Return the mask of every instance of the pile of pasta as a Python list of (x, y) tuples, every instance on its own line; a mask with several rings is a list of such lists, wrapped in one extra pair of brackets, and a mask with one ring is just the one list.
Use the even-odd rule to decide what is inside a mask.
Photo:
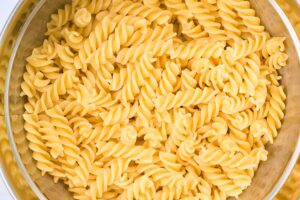
[(52, 16), (47, 26), (46, 38), (41, 46), (34, 49), (27, 59), (26, 71), (23, 76), (22, 95), (26, 97), (24, 118), (25, 122), (24, 126), (37, 168), (44, 174), (48, 173), (53, 176), (55, 182), (60, 181), (65, 182), (75, 199), (120, 199), (124, 200), (163, 199), (224, 199), (240, 195), (249, 185), (260, 162), (267, 159), (266, 143), (273, 143), (284, 116), (285, 101), (286, 97), (278, 70), (286, 65), (288, 57), (285, 50), (283, 37), (271, 37), (255, 14), (248, 1), (244, 0), (145, 0), (141, 1), (123, 0), (74, 0)]

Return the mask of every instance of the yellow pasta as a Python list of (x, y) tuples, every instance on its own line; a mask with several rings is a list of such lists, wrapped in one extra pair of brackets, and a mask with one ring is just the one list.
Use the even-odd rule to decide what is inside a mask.
[(192, 200), (201, 199), (223, 200), (232, 197), (237, 197), (250, 185), (255, 172), (260, 162), (267, 159), (266, 144), (274, 142), (284, 114), (286, 96), (280, 82), (280, 76), (278, 70), (287, 64), (288, 60), (284, 45), (285, 37), (271, 37), (255, 14), (248, 1), (220, 0), (205, 0), (200, 2), (193, 0), (111, 0), (74, 0), (52, 16), (47, 26), (46, 39), (40, 47), (35, 48), (27, 59), (26, 70), (23, 75), (22, 91), (21, 95), (27, 99), (23, 116), (29, 145), (38, 168), (44, 174), (49, 173), (56, 182), (60, 180), (65, 183), (75, 199), (159, 200), (174, 199)]

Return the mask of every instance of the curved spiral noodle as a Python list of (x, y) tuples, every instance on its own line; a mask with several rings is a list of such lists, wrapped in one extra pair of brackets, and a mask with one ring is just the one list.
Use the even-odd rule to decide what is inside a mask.
[(160, 81), (159, 82), (159, 90), (162, 95), (166, 95), (169, 93), (174, 92), (174, 88), (179, 79), (178, 75), (179, 75), (181, 71), (180, 66), (175, 63), (171, 62), (167, 62), (164, 70), (162, 73), (162, 77)]
[(50, 85), (47, 91), (40, 96), (42, 97), (38, 100), (37, 105), (35, 112), (38, 113), (49, 108), (53, 107), (59, 100), (59, 96), (62, 95), (66, 94), (67, 90), (73, 87), (73, 84), (78, 81), (78, 79), (75, 75), (74, 71), (69, 70), (65, 72), (57, 79), (55, 81), (52, 85)]
[(138, 178), (129, 186), (126, 191), (121, 194), (121, 200), (122, 198), (126, 199), (131, 200), (137, 199), (146, 200), (150, 200), (154, 198), (156, 191), (155, 186), (152, 180), (146, 176), (142, 176)]
[(249, 32), (253, 34), (262, 33), (264, 30), (264, 25), (263, 27), (260, 23), (260, 19), (259, 18), (255, 16), (255, 10), (250, 8), (250, 2), (243, 0), (236, 1), (232, 0), (228, 0), (228, 4), (237, 11), (239, 16), (242, 18), (243, 22), (249, 30)]
[(221, 91), (222, 91), (228, 78), (228, 73), (226, 70), (224, 65), (219, 65), (215, 67), (211, 67), (213, 68), (208, 67), (197, 69), (198, 68), (197, 64), (193, 64), (192, 67), (197, 73), (196, 76), (196, 80), (198, 80), (198, 86), (199, 84), (200, 88), (204, 88), (206, 86), (212, 87)]
[(107, 157), (112, 157), (119, 158), (117, 157), (124, 158), (129, 158), (139, 163), (151, 163), (153, 159), (154, 149), (149, 148), (145, 148), (142, 146), (127, 146), (120, 143), (110, 142), (106, 142), (108, 143), (99, 143), (98, 146), (98, 150), (97, 155), (102, 154), (106, 156)]
[(180, 183), (183, 181), (183, 177), (182, 174), (178, 173), (171, 172), (166, 169), (165, 169), (154, 164), (141, 164), (137, 166), (137, 170), (139, 173), (143, 173), (149, 177), (153, 177), (152, 178), (155, 183), (157, 182), (158, 185), (163, 187), (166, 186), (170, 187), (171, 188)]
[(125, 145), (130, 146), (135, 144), (137, 139), (137, 131), (134, 126), (130, 125), (124, 127), (122, 127), (120, 135), (120, 140), (123, 145)]
[(218, 93), (212, 89), (206, 88), (205, 87), (202, 91), (200, 88), (197, 88), (192, 90), (180, 91), (175, 94), (171, 93), (164, 95), (159, 96), (156, 100), (156, 109), (159, 111), (168, 110), (172, 108), (178, 108), (182, 106), (187, 107), (197, 105), (202, 103), (203, 104), (207, 103)]
[(256, 167), (256, 159), (260, 160), (260, 157), (256, 157), (252, 156), (253, 152), (255, 154), (256, 150), (252, 150), (248, 156), (245, 156), (240, 153), (237, 153), (232, 156), (230, 156), (226, 153), (224, 152), (220, 149), (212, 146), (200, 152), (199, 155), (198, 159), (202, 162), (207, 163), (213, 165), (219, 165), (223, 167), (227, 167), (240, 169), (242, 170), (247, 169), (251, 169), (252, 167)]
[(224, 100), (223, 99), (222, 108), (222, 112), (226, 114), (233, 114), (244, 110), (250, 107), (251, 105), (250, 101), (243, 96), (239, 95), (239, 96), (232, 97), (226, 96)]
[(37, 168), (41, 170), (43, 175), (44, 173), (54, 171), (55, 164), (52, 161), (51, 156), (48, 151), (46, 146), (43, 141), (41, 133), (39, 131), (38, 116), (34, 114), (24, 114), (23, 117), (25, 121), (24, 128), (26, 131), (26, 137), (30, 142), (29, 147), (33, 152), (33, 157), (37, 162)]
[(276, 70), (280, 69), (285, 66), (286, 66), (288, 58), (288, 55), (284, 53), (278, 52), (274, 54), (269, 57), (266, 61), (266, 62), (271, 69), (276, 69)]
[[(281, 127), (281, 120), (283, 119), (285, 106), (284, 102), (286, 98), (286, 96), (283, 90), (283, 88), (282, 86), (278, 87), (274, 86), (271, 86), (270, 89), (271, 97), (270, 101), (270, 105), (269, 112), (267, 118), (267, 122), (274, 139), (277, 135), (277, 129)], [(273, 143), (273, 139), (269, 142)]]
[(84, 145), (79, 156), (80, 156), (79, 160), (76, 162), (78, 162), (78, 166), (74, 169), (76, 176), (73, 177), (72, 181), (75, 187), (76, 186), (81, 186), (86, 187), (88, 183), (89, 173), (91, 169), (93, 163), (95, 159), (95, 152), (94, 148), (88, 145)]
[(175, 154), (163, 152), (159, 152), (159, 158), (162, 163), (163, 167), (170, 171), (171, 172), (180, 172), (181, 170), (182, 165), (177, 162), (177, 156)]
[(79, 51), (81, 48), (82, 47), (84, 38), (83, 37), (80, 33), (76, 31), (70, 30), (66, 28), (62, 30), (62, 34), (63, 36), (66, 41), (67, 45), (68, 45), (73, 49), (77, 51)]
[(124, 46), (138, 45), (143, 43), (147, 41), (160, 41), (158, 40), (166, 41), (175, 37), (176, 35), (172, 24), (167, 24), (164, 26), (163, 27), (158, 25), (153, 28), (140, 29), (133, 33), (133, 34), (130, 39), (126, 42)]
[(150, 7), (159, 7), (160, 3), (160, 1), (158, 0), (143, 0), (143, 4)]
[(127, 169), (129, 165), (130, 161), (130, 159), (118, 158), (113, 160), (108, 163), (108, 167), (102, 168), (96, 168), (92, 169), (91, 173), (97, 176), (96, 180), (91, 182), (90, 187), (90, 192), (92, 197), (98, 198), (102, 198), (104, 193), (108, 190), (109, 186), (114, 184), (116, 182), (121, 179), (123, 174)]
[(47, 22), (47, 30), (46, 34), (49, 35), (52, 33), (57, 31), (63, 26), (67, 23), (72, 20), (75, 13), (75, 7), (69, 4), (66, 4), (64, 8), (58, 10), (57, 14), (55, 14), (51, 15), (51, 20), (48, 24)]
[(171, 39), (166, 41), (159, 40), (154, 43), (150, 42), (143, 43), (139, 45), (135, 45), (128, 48), (124, 48), (120, 50), (115, 60), (119, 63), (124, 64), (129, 63), (127, 62), (133, 63), (147, 53), (151, 52), (153, 56), (157, 57), (161, 56), (165, 54), (171, 54), (173, 51), (173, 42)]
[(194, 58), (195, 59), (208, 58), (216, 58), (220, 57), (225, 47), (225, 43), (223, 42), (206, 42), (198, 41), (200, 42), (190, 41), (192, 42), (187, 42), (180, 45), (180, 43), (178, 46), (174, 47), (174, 51), (171, 55), (172, 59), (176, 58), (180, 58), (181, 59), (186, 60)]
[(113, 12), (119, 13), (123, 15), (128, 15), (139, 16), (145, 18), (151, 22), (155, 22), (162, 25), (167, 23), (171, 17), (171, 13), (165, 10), (163, 10), (157, 7), (147, 7), (140, 3), (135, 3), (125, 0), (127, 1), (116, 1), (111, 10)]
[(82, 9), (78, 9), (75, 14), (73, 19), (74, 23), (77, 27), (82, 28), (86, 27), (91, 21), (92, 17), (90, 12), (85, 8), (80, 8)]
[(117, 105), (109, 109), (111, 110), (102, 112), (99, 114), (102, 119), (104, 123), (104, 125), (112, 125), (118, 123), (125, 122), (125, 120), (127, 120), (131, 118), (136, 115), (137, 109), (137, 104), (136, 104), (132, 106), (128, 105), (122, 106), (124, 105)]
[(239, 26), (239, 23), (237, 19), (236, 20), (237, 14), (233, 9), (228, 2), (229, 1), (223, 0), (218, 0), (217, 3), (219, 10), (218, 12), (220, 17), (222, 20), (222, 25), (224, 28), (228, 37), (233, 39), (235, 40), (239, 40), (241, 33), (241, 31), (238, 26)]
[(56, 129), (56, 130), (59, 135), (59, 139), (60, 139), (63, 146), (64, 153), (69, 164), (74, 164), (78, 158), (78, 156), (80, 152), (79, 148), (77, 146), (76, 139), (73, 133), (73, 131), (69, 126), (69, 120), (65, 117), (63, 112), (59, 106), (55, 106), (54, 108), (47, 111), (46, 110), (46, 114), (50, 117), (50, 120), (53, 125)]
[(118, 25), (115, 30), (115, 33), (111, 34), (106, 41), (103, 41), (100, 48), (97, 49), (87, 60), (87, 62), (92, 64), (96, 70), (98, 68), (101, 66), (98, 64), (105, 64), (107, 60), (112, 59), (114, 59), (114, 54), (118, 52), (123, 44), (127, 41), (128, 41), (129, 37), (133, 34), (134, 30), (135, 29), (131, 26), (127, 26), (125, 23), (121, 23), (123, 24)]
[(225, 33), (224, 30), (221, 29), (221, 25), (220, 23), (216, 21), (216, 18), (209, 9), (205, 8), (205, 6), (201, 3), (195, 0), (185, 0), (186, 5), (200, 25), (203, 26), (205, 31), (212, 37), (221, 39), (225, 37)]
[(68, 46), (64, 46), (56, 44), (57, 45), (55, 45), (58, 56), (59, 57), (61, 66), (63, 66), (66, 70), (70, 70), (74, 69), (74, 59), (75, 55), (74, 54)]
[(194, 72), (196, 71), (191, 71), (187, 69), (186, 69), (182, 71), (181, 76), (181, 84), (182, 90), (188, 90), (195, 89), (197, 84), (197, 82), (195, 78), (196, 73)]
[(155, 106), (153, 100), (151, 99), (154, 99), (156, 95), (155, 94), (155, 90), (157, 86), (157, 84), (155, 81), (152, 85), (146, 82), (145, 86), (141, 89), (139, 101), (139, 108), (137, 112), (138, 120), (137, 118), (137, 123), (142, 126), (145, 127), (149, 127), (149, 121), (150, 121), (152, 116), (152, 112)]
[(269, 36), (265, 33), (261, 33), (263, 34), (254, 35), (254, 37), (250, 37), (246, 40), (241, 40), (234, 43), (233, 46), (231, 50), (232, 58), (235, 60), (239, 60), (237, 59), (243, 58), (252, 53), (262, 50)]
[(182, 142), (177, 153), (179, 158), (186, 161), (190, 159), (193, 155), (195, 151), (194, 142), (192, 140), (189, 140)]
[(42, 134), (42, 139), (45, 141), (45, 145), (50, 149), (50, 154), (54, 159), (58, 157), (59, 156), (61, 156), (64, 150), (62, 143), (62, 142), (60, 139), (59, 134), (53, 125), (48, 121), (42, 121), (42, 120), (38, 122), (39, 127), (38, 131)]

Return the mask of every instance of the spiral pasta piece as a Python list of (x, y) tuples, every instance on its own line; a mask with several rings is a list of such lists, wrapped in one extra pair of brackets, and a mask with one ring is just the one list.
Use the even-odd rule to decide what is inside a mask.
[(224, 0), (218, 0), (217, 3), (219, 10), (218, 12), (222, 20), (222, 24), (226, 32), (226, 34), (229, 38), (233, 38), (234, 40), (238, 40), (241, 34), (241, 31), (238, 26), (239, 26), (239, 23), (236, 18), (237, 16), (237, 14), (233, 9), (228, 1)]
[[(282, 86), (278, 87), (275, 86), (271, 86), (270, 89), (271, 95), (269, 112), (267, 118), (267, 122), (270, 130), (274, 138), (275, 137), (277, 136), (277, 130), (281, 125), (281, 121), (283, 118), (284, 114), (283, 112), (285, 108), (285, 106), (284, 102), (286, 98), (286, 96), (283, 90), (283, 88)], [(272, 140), (270, 141), (272, 144), (273, 140), (274, 139), (270, 138)]]
[(190, 41), (192, 42), (187, 42), (185, 45), (184, 43), (174, 48), (174, 52), (171, 54), (171, 58), (179, 58), (185, 60), (192, 59), (192, 58), (196, 59), (207, 58), (212, 58), (210, 57), (216, 58), (220, 57), (220, 56), (224, 50), (225, 46), (225, 42), (206, 42), (198, 41), (200, 42)]
[(209, 9), (205, 8), (202, 3), (199, 2), (194, 0), (186, 0), (185, 2), (187, 6), (187, 7), (191, 12), (200, 25), (202, 25), (203, 26), (205, 31), (209, 34), (209, 36), (216, 38), (217, 37), (221, 39), (224, 38), (225, 34), (225, 31), (221, 29), (221, 24), (216, 21), (216, 17), (211, 13)]
[(98, 143), (99, 149), (97, 153), (98, 154), (102, 154), (106, 156), (107, 157), (112, 156), (118, 158), (118, 157), (125, 158), (129, 158), (136, 161), (140, 163), (151, 163), (153, 159), (154, 149), (149, 148), (145, 148), (141, 146), (127, 146), (120, 143), (110, 142), (106, 142), (108, 143)]
[(254, 36), (254, 38), (252, 37), (250, 37), (246, 40), (241, 40), (237, 42), (234, 43), (232, 49), (231, 53), (234, 60), (237, 60), (257, 51), (262, 50), (262, 49), (265, 44), (268, 37), (269, 36), (265, 33), (261, 33)]
[(162, 73), (162, 78), (159, 83), (159, 90), (162, 95), (165, 95), (169, 93), (174, 92), (174, 88), (176, 84), (178, 81), (178, 76), (180, 73), (180, 66), (175, 63), (171, 62), (167, 62), (164, 70)]
[(151, 22), (155, 22), (158, 24), (164, 24), (168, 22), (171, 16), (171, 15), (168, 11), (160, 9), (161, 8), (155, 7), (147, 7), (140, 3), (134, 3), (131, 1), (116, 1), (114, 7), (113, 5), (112, 12), (114, 12), (119, 13), (123, 15), (128, 15), (139, 16), (145, 18)]
[(127, 169), (129, 165), (130, 161), (130, 159), (129, 159), (120, 158), (112, 160), (109, 164), (109, 169), (108, 167), (102, 168), (95, 168), (92, 170), (92, 174), (97, 175), (96, 181), (92, 181), (90, 188), (90, 192), (94, 198), (102, 198), (105, 192), (108, 191), (108, 187), (116, 182), (120, 179), (121, 179), (123, 174)]
[(187, 106), (197, 105), (201, 103), (207, 103), (216, 95), (215, 91), (208, 88), (204, 88), (203, 90), (197, 88), (193, 90), (180, 91), (175, 94), (171, 93), (164, 96), (159, 96), (156, 101), (156, 107), (158, 111), (167, 110), (171, 109), (172, 108), (177, 108), (182, 106), (189, 107)]
[(230, 0), (228, 2), (231, 7), (232, 7), (237, 11), (238, 15), (242, 18), (243, 22), (249, 30), (249, 32), (254, 34), (261, 33), (264, 31), (264, 25), (263, 27), (260, 23), (260, 19), (259, 18), (255, 16), (255, 10), (250, 8), (250, 2), (243, 0), (238, 1)]
[(55, 165), (52, 161), (51, 156), (47, 149), (46, 145), (43, 142), (42, 136), (40, 132), (39, 131), (38, 116), (34, 114), (24, 114), (23, 117), (25, 121), (24, 128), (25, 129), (27, 133), (26, 137), (30, 142), (29, 147), (33, 152), (33, 157), (37, 162), (37, 168), (41, 170), (43, 175), (47, 172), (53, 172), (54, 170)]
[(40, 99), (37, 103), (36, 112), (38, 113), (49, 108), (53, 107), (57, 102), (59, 99), (59, 95), (63, 95), (66, 94), (67, 90), (73, 87), (73, 84), (78, 81), (78, 79), (75, 75), (75, 72), (70, 70), (62, 74), (48, 89), (45, 93), (43, 93)]
[(92, 164), (95, 158), (95, 154), (96, 155), (94, 150), (93, 147), (92, 147), (88, 145), (84, 145), (83, 148), (83, 150), (81, 151), (79, 160), (76, 162), (78, 162), (78, 166), (74, 169), (76, 174), (72, 181), (75, 186), (87, 186), (87, 184), (89, 176), (89, 172), (92, 166)]
[(129, 62), (132, 63), (136, 61), (140, 58), (146, 53), (152, 52), (150, 53), (154, 56), (157, 57), (161, 56), (165, 54), (171, 54), (173, 50), (173, 42), (171, 39), (166, 41), (158, 40), (157, 42), (153, 43), (151, 42), (147, 43), (143, 43), (139, 45), (132, 46), (128, 48), (125, 48), (120, 51), (119, 52), (116, 58), (116, 61), (122, 64), (125, 64)]

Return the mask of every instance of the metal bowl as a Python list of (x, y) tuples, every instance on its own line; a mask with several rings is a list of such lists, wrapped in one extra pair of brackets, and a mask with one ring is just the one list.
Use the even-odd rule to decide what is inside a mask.
[[(32, 152), (29, 150), (23, 127), (23, 119), (22, 119), (24, 99), (20, 97), (22, 77), (25, 66), (25, 58), (30, 55), (33, 48), (42, 44), (46, 27), (46, 22), (50, 19), (50, 15), (63, 6), (69, 0), (25, 0), (19, 2), (15, 8), (9, 20), (0, 36), (0, 154), (0, 172), (11, 194), (14, 199), (65, 199), (63, 200), (72, 199), (72, 194), (69, 193), (66, 187), (63, 183), (54, 183), (52, 179), (49, 175), (42, 176), (40, 172), (36, 167), (35, 162), (32, 158)], [(296, 35), (291, 25), (286, 17), (274, 0), (250, 0), (253, 7), (267, 29), (272, 35), (285, 36), (287, 45), (287, 52), (289, 56), (289, 62), (288, 66), (280, 71), (283, 76), (282, 82), (286, 89), (287, 95), (287, 102), (286, 113), (280, 133), (272, 146), (271, 144), (267, 148), (269, 152), (268, 160), (260, 165), (250, 187), (245, 190), (239, 198), (243, 200), (258, 199), (272, 199), (283, 184), (291, 171), (298, 157), (300, 149), (300, 138), (298, 133), (300, 126), (300, 45)]]

